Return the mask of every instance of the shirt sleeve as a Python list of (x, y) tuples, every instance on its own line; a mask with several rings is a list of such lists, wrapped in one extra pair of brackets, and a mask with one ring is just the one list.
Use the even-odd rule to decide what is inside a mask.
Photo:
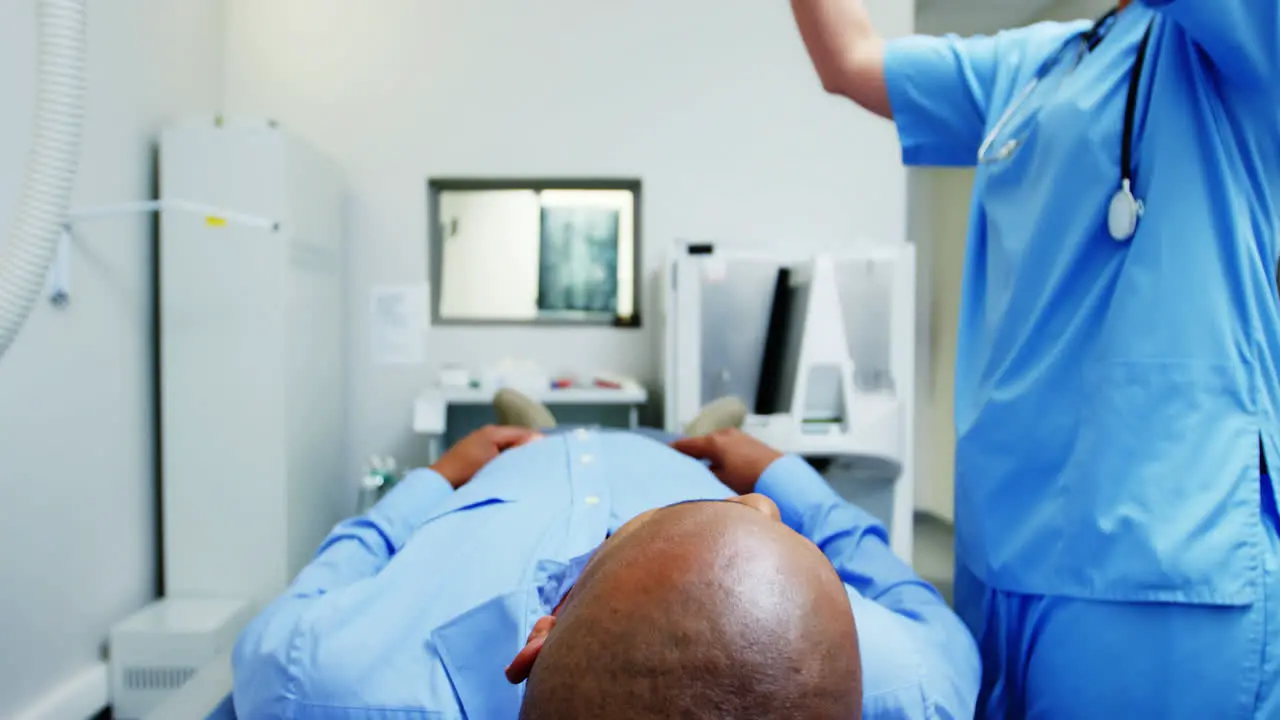
[(378, 573), (405, 544), (418, 528), (426, 514), (453, 492), (448, 482), (432, 470), (424, 469), (411, 472), (365, 515), (352, 518), (339, 524), (322, 543), (315, 558), (299, 574), (288, 591), (290, 595), (300, 596), (318, 595)]
[(299, 665), (307, 655), (299, 646), (302, 638), (301, 627), (305, 615), (325, 599), (333, 599), (338, 591), (350, 588), (377, 575), (412, 536), (427, 513), (452, 493), (452, 487), (434, 471), (420, 469), (411, 473), (366, 514), (342, 522), (324, 540), (314, 560), (301, 571), (284, 595), (273, 602), (246, 627), (233, 650), (234, 689), (233, 702), (240, 718), (289, 717), (300, 687)]
[[(885, 527), (870, 514), (839, 497), (818, 473), (799, 457), (786, 456), (774, 462), (761, 477), (755, 489), (777, 503), (784, 523), (816, 544), (830, 560), (850, 591), (856, 617), (869, 617), (866, 608), (859, 612), (859, 598), (874, 604), (876, 621), (866, 628), (865, 645), (872, 633), (893, 635), (876, 646), (887, 646), (895, 653), (912, 657), (906, 666), (916, 668), (911, 689), (921, 688), (928, 717), (971, 717), (980, 684), (980, 663), (976, 646), (969, 633), (936, 590), (891, 551)], [(894, 683), (880, 683), (881, 687), (892, 687)], [(861, 635), (865, 622), (858, 624)]]
[(1081, 24), (1041, 23), (988, 36), (911, 36), (890, 40), (885, 49), (885, 76), (893, 116), (901, 141), (903, 161), (905, 165), (973, 166), (988, 129), (995, 124), (1011, 97), (1030, 81), (1042, 64), (1061, 48), (1071, 34), (1081, 32)]
[(1199, 45), (1223, 74), (1227, 82), (1241, 82), (1250, 86), (1269, 90), (1280, 88), (1280, 43), (1280, 4), (1274, 0), (1143, 0), (1145, 4), (1176, 23), (1195, 43)]

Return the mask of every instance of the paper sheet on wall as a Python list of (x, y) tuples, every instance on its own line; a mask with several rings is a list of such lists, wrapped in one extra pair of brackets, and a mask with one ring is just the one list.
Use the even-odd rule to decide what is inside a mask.
[(382, 286), (372, 288), (370, 297), (372, 360), (375, 365), (394, 365), (421, 364), (424, 360), (425, 334), (429, 325), (428, 298), (429, 294), (426, 283), (416, 285)]

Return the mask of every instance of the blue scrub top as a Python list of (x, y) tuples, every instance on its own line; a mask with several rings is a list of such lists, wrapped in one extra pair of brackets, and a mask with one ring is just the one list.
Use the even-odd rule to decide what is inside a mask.
[[(972, 205), (960, 317), (955, 399), (958, 560), (989, 586), (1007, 591), (1098, 599), (1244, 605), (1260, 597), (1264, 537), (1260, 517), (1259, 442), (1276, 459), (1280, 319), (1277, 312), (1277, 191), (1280, 185), (1280, 7), (1274, 0), (1151, 0), (1122, 12), (1106, 39), (1076, 65), (1074, 52), (1011, 114), (994, 145), (1021, 138), (1022, 148), (1005, 161), (979, 166)], [(974, 165), (979, 147), (1049, 57), (1090, 25), (1045, 23), (985, 38), (906, 38), (889, 43), (885, 74), (906, 163), (916, 165)], [(1105, 225), (1108, 203), (1119, 186), (1123, 117), (1132, 67), (1143, 33), (1155, 22), (1140, 90), (1134, 150), (1137, 194), (1147, 206), (1135, 238), (1126, 244), (1112, 240)]]

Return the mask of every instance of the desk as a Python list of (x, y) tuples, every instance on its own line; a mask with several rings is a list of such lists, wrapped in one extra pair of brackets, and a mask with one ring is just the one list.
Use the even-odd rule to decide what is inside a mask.
[[(421, 394), (414, 403), (413, 431), (428, 437), (430, 462), (435, 461), (442, 453), (447, 424), (448, 409), (453, 406), (489, 406), (498, 388), (445, 386), (433, 388)], [(634, 428), (639, 426), (639, 408), (648, 402), (648, 391), (636, 382), (627, 381), (617, 388), (591, 387), (549, 388), (539, 393), (521, 392), (551, 408), (569, 406), (593, 406), (623, 408), (627, 410), (629, 427)]]

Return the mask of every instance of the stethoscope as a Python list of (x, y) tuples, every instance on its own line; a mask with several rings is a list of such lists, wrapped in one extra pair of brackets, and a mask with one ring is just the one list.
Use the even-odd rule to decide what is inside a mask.
[[(1148, 26), (1141, 42), (1131, 74), (1125, 110), (1121, 154), (1121, 170), (1120, 185), (1108, 205), (1107, 222), (1110, 235), (1116, 242), (1126, 242), (1133, 238), (1145, 209), (1143, 202), (1133, 193), (1134, 173), (1132, 156), (1138, 98), (1147, 52), (1154, 25), (1154, 19)], [(1041, 83), (1073, 48), (1076, 38), (1065, 44), (1046, 62), (1016, 97), (984, 140), (979, 150), (978, 160), (981, 165), (1005, 161), (1014, 154), (1021, 144), (1021, 140), (1011, 138), (992, 154), (992, 145), (1014, 115)], [(1078, 39), (1083, 40), (1084, 52), (1091, 52), (1105, 37), (1120, 9), (1116, 7), (1104, 15)]]

